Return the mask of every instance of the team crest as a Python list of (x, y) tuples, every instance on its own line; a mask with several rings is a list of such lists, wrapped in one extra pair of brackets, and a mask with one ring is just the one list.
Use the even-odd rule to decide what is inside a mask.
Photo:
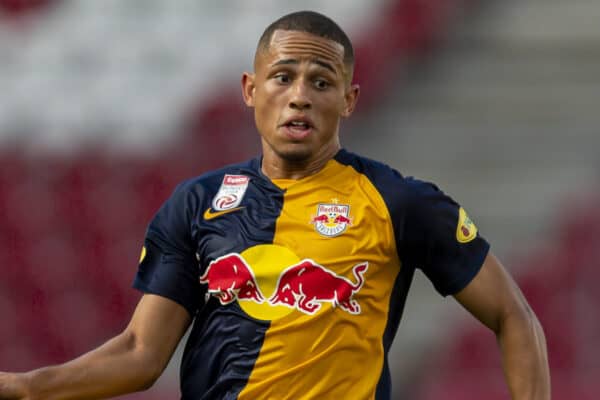
[(226, 174), (220, 187), (218, 192), (213, 200), (212, 207), (214, 211), (223, 211), (237, 207), (241, 202), (249, 183), (250, 177), (243, 175), (232, 175)]
[(456, 234), (457, 241), (461, 243), (468, 243), (476, 237), (478, 231), (477, 228), (473, 222), (469, 217), (464, 209), (461, 207), (459, 210), (459, 216), (457, 229)]
[(343, 233), (347, 228), (347, 227), (352, 225), (352, 220), (349, 214), (350, 205), (332, 204), (319, 204), (317, 208), (317, 215), (312, 217), (311, 222), (314, 226), (316, 231), (322, 235), (328, 237), (334, 237)]

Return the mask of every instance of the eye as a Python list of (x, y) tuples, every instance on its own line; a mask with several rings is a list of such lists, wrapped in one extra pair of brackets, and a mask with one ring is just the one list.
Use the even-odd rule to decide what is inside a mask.
[(323, 90), (327, 89), (330, 85), (328, 81), (321, 79), (317, 79), (314, 83), (317, 89), (322, 90)]
[(274, 78), (277, 82), (281, 84), (285, 84), (290, 83), (291, 79), (290, 79), (289, 75), (282, 73), (275, 75)]

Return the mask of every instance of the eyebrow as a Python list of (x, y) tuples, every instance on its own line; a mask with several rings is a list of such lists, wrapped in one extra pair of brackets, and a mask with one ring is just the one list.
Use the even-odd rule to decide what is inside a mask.
[[(336, 70), (335, 69), (330, 63), (323, 61), (319, 59), (312, 59), (311, 62), (329, 70), (335, 74), (337, 74)], [(284, 65), (295, 64), (299, 64), (299, 61), (295, 59), (281, 59), (273, 64), (272, 66)]]

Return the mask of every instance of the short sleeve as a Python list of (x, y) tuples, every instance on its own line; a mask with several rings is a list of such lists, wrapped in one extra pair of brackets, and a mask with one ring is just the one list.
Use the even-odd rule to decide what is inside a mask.
[(199, 280), (199, 268), (195, 253), (195, 248), (192, 237), (192, 228), (193, 218), (197, 210), (197, 197), (193, 191), (189, 190), (189, 184), (180, 184), (172, 195), (161, 207), (148, 226), (139, 267), (133, 285), (137, 289), (145, 293), (156, 294), (170, 299), (180, 304), (187, 309), (190, 314), (194, 316), (204, 295)]
[(407, 177), (409, 191), (405, 231), (404, 255), (412, 264), (421, 269), (433, 284), (437, 291), (444, 296), (457, 293), (461, 290), (473, 279), (480, 269), (489, 250), (489, 244), (479, 233), (477, 228), (460, 205), (432, 184)]

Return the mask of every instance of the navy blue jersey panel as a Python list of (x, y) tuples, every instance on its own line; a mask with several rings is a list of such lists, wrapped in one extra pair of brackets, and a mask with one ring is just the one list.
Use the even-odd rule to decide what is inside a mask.
[(377, 387), (376, 400), (387, 400), (391, 399), (391, 380), (388, 359), (388, 354), (399, 326), (409, 289), (413, 279), (415, 269), (407, 267), (402, 267), (395, 281), (390, 302), (388, 319), (383, 339), (384, 353), (384, 366), (380, 380)]
[(389, 366), (387, 354), (386, 354), (384, 359), (384, 363), (382, 371), (381, 376), (377, 385), (376, 391), (375, 400), (391, 400), (392, 384), (392, 380), (390, 371)]
[(234, 298), (230, 304), (222, 304), (214, 297), (207, 297), (207, 285), (200, 280), (210, 264), (221, 257), (233, 253), (238, 254), (255, 245), (272, 243), (276, 224), (283, 205), (283, 191), (271, 183), (260, 171), (260, 158), (229, 166), (189, 180), (180, 185), (160, 209), (150, 224), (145, 238), (146, 256), (140, 265), (134, 286), (142, 291), (167, 297), (183, 305), (195, 318), (191, 334), (187, 341), (181, 368), (181, 385), (183, 399), (234, 399), (245, 386), (261, 348), (268, 323), (252, 319), (242, 311)]
[(237, 305), (222, 306), (212, 299), (200, 312), (189, 338), (182, 361), (181, 374), (181, 391), (183, 400), (226, 399), (235, 398), (245, 386), (249, 375), (259, 354), (269, 322), (257, 321), (251, 318), (242, 316)]
[[(268, 323), (250, 318), (241, 310), (236, 302), (225, 306), (212, 296), (198, 314), (183, 357), (181, 372), (181, 386), (183, 399), (234, 399), (245, 386), (261, 349)], [(198, 219), (198, 241), (197, 254), (202, 276), (211, 262), (227, 254), (240, 253), (255, 245), (272, 243), (274, 234), (276, 221), (280, 214), (283, 203), (283, 192), (269, 181), (260, 171), (260, 159), (255, 159), (248, 163), (228, 168), (207, 178), (205, 184), (207, 191), (206, 197), (211, 200), (217, 195), (225, 174), (242, 175), (251, 178), (242, 200), (236, 210), (208, 220), (202, 215)], [(210, 200), (202, 210), (203, 215), (212, 205)]]
[(211, 174), (205, 181), (206, 195), (209, 201), (202, 209), (202, 213), (211, 206), (210, 201), (216, 195), (223, 180), (224, 173), (248, 176), (250, 180), (238, 210), (214, 219), (206, 220), (200, 214), (198, 224), (198, 246), (197, 250), (202, 274), (210, 262), (223, 255), (234, 252), (239, 253), (253, 245), (271, 243), (274, 235), (276, 221), (280, 214), (283, 203), (283, 191), (278, 188), (260, 172), (260, 159), (255, 159), (250, 162)]
[(145, 250), (145, 257), (141, 260), (133, 286), (146, 293), (156, 294), (172, 299), (185, 307), (188, 311), (193, 316), (198, 308), (203, 295), (198, 279), (198, 265), (195, 255), (195, 247), (192, 235), (194, 217), (198, 211), (202, 196), (201, 189), (195, 185), (195, 181), (191, 180), (179, 185), (171, 196), (161, 207), (149, 225), (144, 242)]
[(461, 243), (457, 238), (457, 232), (460, 206), (451, 198), (438, 189), (436, 185), (408, 177), (405, 181), (410, 200), (408, 207), (409, 211), (406, 220), (407, 239), (405, 247), (406, 251), (418, 267), (422, 269), (439, 293), (443, 295), (455, 294), (466, 286), (479, 271), (488, 252), (490, 247), (487, 241), (477, 233), (476, 237), (465, 243)]
[(197, 278), (197, 264), (193, 258), (188, 260), (177, 260), (173, 255), (163, 252), (160, 247), (148, 238), (145, 241), (146, 255), (140, 265), (133, 284), (134, 288), (148, 294), (153, 294), (168, 298), (182, 305), (193, 317), (203, 301), (205, 291), (201, 286)]

